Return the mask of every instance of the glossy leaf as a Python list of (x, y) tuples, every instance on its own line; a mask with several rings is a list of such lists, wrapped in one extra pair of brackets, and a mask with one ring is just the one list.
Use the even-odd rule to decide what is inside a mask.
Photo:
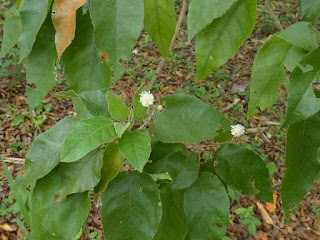
[(29, 0), (27, 1), (22, 1), (20, 8), (20, 12), (22, 27), (22, 32), (19, 41), (20, 55), (20, 59), (23, 59), (29, 55), (36, 40), (36, 37), (42, 25), (46, 18), (47, 14), (48, 0)]
[(316, 98), (314, 93), (310, 85), (314, 81), (319, 80), (320, 64), (320, 46), (317, 49), (311, 52), (302, 59), (299, 63), (299, 67), (295, 68), (290, 77), (288, 89), (288, 100), (286, 117), (284, 122), (283, 127), (305, 120), (319, 111), (320, 111), (320, 100)]
[(197, 79), (203, 80), (213, 71), (217, 69), (224, 64), (235, 55), (238, 50), (243, 43), (250, 35), (254, 28), (256, 22), (257, 12), (256, 0), (242, 0), (237, 2), (221, 17), (216, 19), (202, 31), (197, 35), (196, 46), (197, 77)]
[(197, 34), (210, 24), (215, 19), (220, 17), (226, 13), (232, 6), (237, 0), (222, 1), (220, 0), (191, 0), (189, 5), (188, 18), (188, 37), (189, 41)]
[(320, 13), (320, 1), (318, 0), (300, 0), (300, 9), (302, 17), (304, 21), (311, 21), (315, 19)]
[(172, 190), (173, 189), (174, 190), (183, 189), (189, 187), (198, 178), (200, 166), (198, 153), (190, 152), (183, 150), (185, 151), (180, 151), (170, 155), (165, 163), (165, 168), (173, 180)]
[(104, 55), (107, 60), (112, 64), (115, 72), (118, 73), (120, 67), (118, 63), (120, 59), (126, 59), (131, 56), (133, 47), (136, 43), (137, 39), (141, 32), (143, 27), (143, 21), (144, 11), (143, 0), (131, 0), (129, 5), (127, 0), (91, 0), (90, 12), (95, 31), (95, 40), (99, 54)]
[(262, 111), (271, 106), (276, 102), (280, 95), (278, 93), (278, 89), (281, 83), (285, 83), (287, 79), (283, 65), (283, 64), (292, 45), (282, 39), (275, 36), (272, 36), (268, 42), (260, 48), (255, 58), (253, 68), (250, 90), (250, 99), (249, 103), (248, 120), (253, 116), (259, 112), (256, 108), (259, 107)]
[(5, 23), (4, 21), (3, 37), (1, 47), (0, 58), (4, 57), (7, 53), (11, 52), (13, 47), (17, 44), (20, 36), (22, 32), (22, 28), (21, 21), (20, 12), (19, 12), (15, 10), (17, 9), (13, 8), (8, 13), (6, 16)]
[(302, 48), (308, 51), (311, 51), (317, 48), (320, 42), (320, 34), (315, 27), (313, 27), (311, 23), (305, 22), (299, 22), (290, 26), (277, 36), (281, 38), (295, 46)]
[(184, 94), (179, 95), (175, 94), (162, 99), (165, 103), (165, 110), (162, 112), (156, 112), (153, 123), (150, 128), (155, 137), (163, 142), (170, 143), (194, 143), (206, 140), (216, 136), (217, 134), (216, 130), (221, 126), (225, 129), (229, 129), (229, 123), (218, 111), (214, 110), (211, 106), (192, 96)]
[(123, 164), (123, 161), (124, 157), (120, 151), (118, 145), (115, 143), (109, 143), (104, 153), (103, 160), (103, 165), (101, 169), (101, 178), (99, 182), (94, 189), (95, 191), (95, 198), (97, 199), (100, 193), (104, 192), (106, 189), (110, 181), (116, 177), (122, 168)]
[(144, 170), (146, 172), (150, 174), (155, 174), (166, 173), (167, 171), (165, 168), (165, 164), (168, 158), (173, 154), (177, 152), (185, 150), (185, 146), (182, 144), (170, 144), (159, 142), (158, 142), (152, 147), (152, 151), (149, 158), (151, 162), (146, 164)]
[(90, 209), (90, 200), (88, 196), (88, 192), (73, 194), (68, 197), (66, 201), (55, 204), (54, 201), (55, 194), (61, 182), (59, 171), (59, 167), (57, 167), (48, 175), (38, 181), (33, 191), (31, 203), (31, 236), (32, 240), (52, 240), (56, 239), (63, 240), (71, 240), (75, 238), (87, 216)]
[(285, 172), (281, 189), (281, 195), (284, 211), (288, 221), (290, 218), (289, 211), (294, 205), (297, 209), (304, 196), (310, 189), (320, 170), (319, 154), (320, 140), (320, 113), (318, 113), (305, 120), (290, 126), (288, 131), (287, 138)]
[(159, 191), (156, 184), (151, 177), (143, 173), (133, 172), (134, 173), (123, 172), (109, 183), (108, 189), (102, 194), (102, 205), (101, 212), (103, 227), (105, 235), (114, 240), (132, 239), (133, 240), (148, 240), (153, 239), (158, 227), (162, 214), (160, 203)]
[(158, 48), (160, 52), (163, 57), (168, 58), (169, 56), (169, 49), (173, 36), (175, 32), (176, 18), (174, 2), (173, 0), (160, 0), (162, 1), (154, 0), (144, 0), (144, 15), (145, 13), (144, 22), (144, 26), (146, 30), (151, 37), (153, 42)]
[(106, 62), (101, 62), (101, 60), (96, 49), (94, 38), (93, 26), (92, 26), (89, 14), (86, 14), (79, 19), (77, 25), (76, 35), (74, 40), (70, 46), (68, 47), (63, 56), (63, 60), (65, 65), (65, 69), (66, 79), (69, 84), (71, 89), (78, 93), (86, 91), (91, 91), (105, 89), (109, 89), (111, 78), (111, 73), (110, 68)]
[(119, 141), (119, 149), (132, 165), (134, 167), (140, 172), (142, 172), (144, 166), (147, 162), (149, 158), (151, 150), (151, 140), (148, 132), (144, 130), (140, 130), (134, 132), (126, 131), (122, 136)]
[(63, 146), (61, 154), (61, 162), (74, 162), (82, 158), (88, 153), (102, 144), (106, 143), (117, 137), (117, 135), (114, 129), (113, 122), (111, 119), (102, 117), (95, 117), (90, 119), (85, 120), (81, 120), (76, 128), (67, 138)]
[(76, 27), (76, 12), (78, 8), (85, 4), (87, 0), (55, 0), (52, 7), (52, 20), (54, 27), (56, 31), (55, 38), (55, 42), (59, 59), (63, 53), (73, 40), (75, 35)]
[(65, 140), (70, 133), (76, 128), (79, 121), (77, 118), (71, 117), (66, 117), (60, 121), (54, 126), (49, 130), (43, 133), (37, 137), (31, 146), (26, 156), (25, 168), (27, 172), (23, 177), (16, 181), (15, 189), (25, 189), (29, 185), (33, 183), (37, 180), (45, 176), (59, 163), (62, 146)]
[(188, 239), (193, 240), (210, 240), (221, 239), (226, 235), (229, 218), (229, 207), (230, 207), (228, 195), (223, 185), (220, 181), (218, 177), (209, 172), (201, 173), (201, 174), (195, 183), (185, 190), (184, 206), (185, 212), (188, 222)]
[(166, 240), (170, 239), (179, 240), (184, 240), (186, 236), (188, 229), (187, 220), (185, 215), (183, 206), (184, 200), (184, 190), (177, 190), (175, 191), (171, 189), (170, 185), (167, 184), (160, 187), (160, 194), (162, 206), (162, 216), (158, 230), (153, 240)]
[(37, 36), (36, 40), (34, 44), (31, 52), (27, 58), (27, 73), (26, 77), (29, 84), (35, 84), (36, 89), (26, 86), (26, 94), (28, 98), (28, 102), (30, 109), (34, 109), (41, 103), (43, 99), (56, 83), (55, 80), (56, 76), (54, 72), (55, 66), (55, 62), (57, 55), (55, 47), (54, 36), (55, 32), (49, 15), (45, 21), (40, 30)]
[(123, 122), (125, 122), (128, 117), (130, 112), (128, 107), (126, 105), (125, 101), (121, 98), (109, 91), (107, 94), (107, 98), (108, 106), (109, 111), (113, 119)]
[(103, 152), (98, 149), (92, 151), (79, 160), (75, 162), (71, 163), (60, 163), (60, 175), (61, 183), (59, 187), (56, 192), (55, 198), (55, 202), (65, 201), (67, 196), (74, 193), (80, 193), (88, 191), (92, 189), (99, 183), (101, 176), (100, 172), (102, 167), (103, 161)]
[(273, 202), (272, 188), (271, 188), (268, 170), (265, 164), (261, 158), (253, 152), (242, 146), (230, 144), (226, 144), (217, 152), (217, 156), (216, 160), (218, 164), (216, 171), (217, 175), (229, 186), (239, 191), (243, 194), (255, 194), (258, 199), (268, 202)]

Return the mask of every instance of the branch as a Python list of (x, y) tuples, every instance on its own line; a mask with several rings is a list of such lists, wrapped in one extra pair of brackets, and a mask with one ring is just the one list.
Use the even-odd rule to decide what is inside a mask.
[[(172, 53), (172, 49), (175, 41), (176, 41), (179, 32), (185, 15), (187, 10), (188, 4), (188, 0), (184, 0), (183, 3), (181, 11), (177, 22), (176, 27), (175, 33), (171, 41), (169, 52)], [(166, 59), (162, 58), (156, 70), (155, 74), (151, 80), (148, 86), (148, 91), (152, 90), (152, 88), (158, 77), (164, 66), (166, 61), (164, 60)]]
[(265, 0), (265, 3), (268, 9), (276, 24), (278, 29), (282, 31), (285, 29), (282, 27), (280, 22), (274, 12), (270, 5), (268, 0)]

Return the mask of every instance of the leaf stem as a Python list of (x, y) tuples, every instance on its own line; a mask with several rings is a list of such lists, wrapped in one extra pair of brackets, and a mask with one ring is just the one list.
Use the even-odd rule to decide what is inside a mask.
[[(188, 0), (184, 0), (182, 6), (179, 17), (177, 22), (176, 27), (175, 33), (171, 41), (169, 52), (172, 53), (173, 46), (175, 41), (176, 41), (179, 32), (187, 10), (188, 4)], [(162, 57), (162, 58), (156, 70), (155, 74), (152, 78), (148, 86), (148, 91), (152, 90), (152, 88), (157, 79), (165, 64), (166, 60)]]
[(274, 12), (270, 5), (268, 0), (265, 0), (265, 3), (268, 9), (276, 24), (278, 29), (282, 31), (285, 29), (282, 27), (280, 22)]

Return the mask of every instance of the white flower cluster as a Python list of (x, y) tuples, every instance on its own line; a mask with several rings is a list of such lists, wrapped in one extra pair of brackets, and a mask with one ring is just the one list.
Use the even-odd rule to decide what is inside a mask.
[(153, 105), (154, 99), (154, 97), (152, 93), (149, 92), (151, 91), (146, 92), (148, 91), (143, 91), (145, 92), (140, 93), (140, 100), (141, 104), (145, 107), (150, 107), (148, 106)]
[(236, 137), (238, 137), (244, 134), (245, 132), (245, 127), (243, 125), (239, 124), (235, 125), (232, 125), (231, 128), (231, 134)]

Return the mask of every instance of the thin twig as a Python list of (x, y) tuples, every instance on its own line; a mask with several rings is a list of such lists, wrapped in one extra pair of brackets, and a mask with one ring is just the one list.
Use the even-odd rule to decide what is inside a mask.
[[(182, 24), (184, 18), (187, 10), (188, 4), (188, 0), (184, 0), (176, 26), (175, 34), (174, 35), (171, 41), (169, 51), (171, 54), (173, 47), (174, 43), (176, 40)], [(148, 91), (152, 90), (152, 88), (157, 79), (165, 64), (166, 60), (163, 58), (162, 58), (156, 70), (155, 74), (152, 78), (148, 86)]]
[(25, 159), (21, 158), (7, 157), (3, 157), (3, 160), (7, 163), (22, 164), (26, 163), (25, 162)]
[(154, 109), (151, 114), (150, 114), (148, 118), (144, 123), (144, 124), (140, 126), (137, 130), (141, 130), (148, 125), (149, 125), (149, 124), (154, 116), (157, 110), (157, 108), (154, 108)]
[(276, 24), (278, 29), (282, 31), (285, 29), (282, 27), (280, 22), (274, 12), (270, 5), (268, 0), (265, 0), (265, 3), (268, 9)]

